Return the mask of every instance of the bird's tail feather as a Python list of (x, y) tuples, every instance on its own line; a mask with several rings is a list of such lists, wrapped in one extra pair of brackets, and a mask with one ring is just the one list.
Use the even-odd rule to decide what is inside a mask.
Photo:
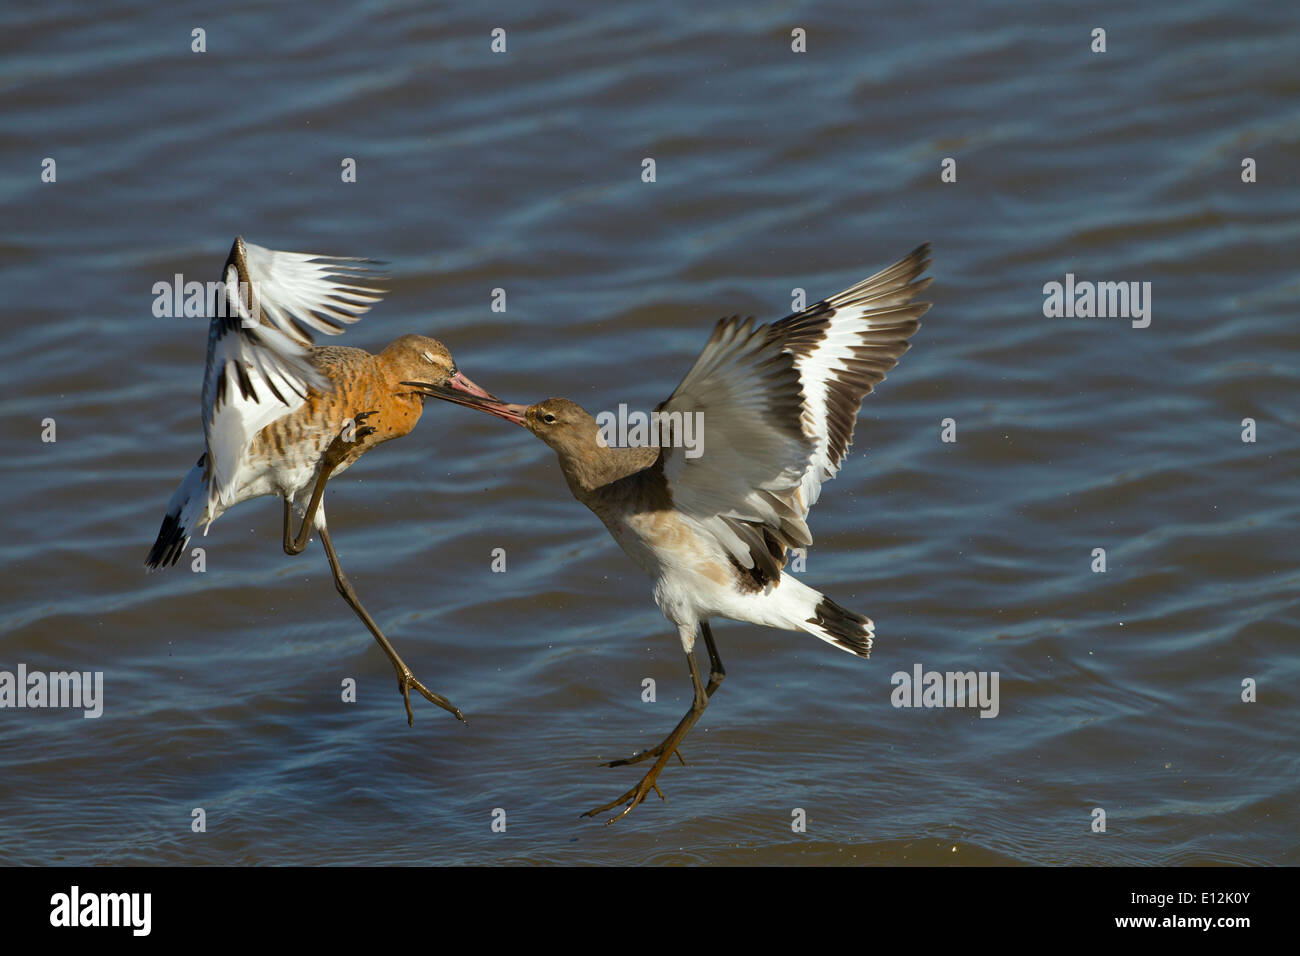
[(207, 498), (203, 479), (206, 455), (203, 455), (190, 471), (172, 496), (157, 537), (146, 558), (146, 567), (152, 569), (174, 565), (184, 552), (187, 542), (201, 521), (206, 510)]
[(803, 629), (841, 649), (864, 658), (869, 657), (874, 637), (874, 624), (870, 619), (842, 607), (823, 595), (812, 616), (802, 625)]
[(863, 657), (869, 657), (874, 635), (874, 625), (870, 619), (843, 608), (818, 591), (806, 585), (790, 573), (782, 572), (778, 583), (764, 593), (746, 595), (742, 612), (731, 615), (738, 619), (789, 630), (807, 632), (847, 652)]

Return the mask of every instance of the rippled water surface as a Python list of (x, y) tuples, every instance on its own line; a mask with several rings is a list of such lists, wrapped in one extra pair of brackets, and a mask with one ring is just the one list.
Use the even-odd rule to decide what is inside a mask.
[[(52, 2), (1, 13), (3, 354), (0, 669), (103, 671), (104, 714), (0, 708), (0, 860), (23, 863), (1300, 863), (1298, 828), (1297, 328), (1300, 118), (1295, 4), (1124, 3), (1081, 11), (1020, 3), (720, 6), (525, 4), (493, 10), (408, 3), (82, 5)], [(340, 341), (372, 349), (413, 330), (441, 337), (474, 380), (517, 402), (563, 393), (594, 409), (653, 406), (674, 388), (721, 314), (786, 315), (794, 287), (827, 296), (931, 240), (934, 304), (903, 363), (864, 405), (851, 458), (814, 511), (806, 580), (877, 622), (874, 656), (856, 660), (808, 636), (716, 622), (728, 678), (652, 799), (613, 829), (577, 817), (631, 785), (637, 771), (595, 766), (660, 739), (690, 702), (685, 662), (644, 578), (567, 490), (550, 451), (517, 428), (450, 406), (430, 407), (414, 434), (379, 449), (329, 486), (333, 538), (364, 601), (418, 675), (466, 710), (467, 727), (421, 700), (408, 729), (387, 660), (334, 591), (322, 551), (286, 558), (274, 499), (239, 505), (203, 538), (208, 570), (145, 574), (141, 564), (172, 490), (203, 446), (198, 414), (206, 331), (202, 320), (152, 317), (152, 285), (176, 274), (214, 280), (235, 234), (274, 248), (382, 258), (392, 276), (390, 296)], [(915, 667), (1000, 674), (1000, 715), (891, 707), (891, 674)], [(1065, 278), (1151, 282), (1151, 321), (1044, 317), (1042, 285)], [(494, 26), (507, 29), (507, 54), (489, 51)], [(806, 28), (808, 53), (791, 52), (792, 28)], [(507, 289), (507, 312), (490, 311), (492, 289)], [(1107, 29), (1107, 52), (1091, 53), (1093, 28)], [(957, 182), (940, 182), (943, 158), (957, 160)], [(206, 810), (207, 833), (190, 832), (193, 808)], [(1242, 158), (1255, 159), (1259, 181), (1242, 183)], [(346, 677), (358, 681), (357, 703), (339, 700)], [(1107, 812), (1107, 833), (1090, 833), (1095, 807)], [(340, 182), (343, 159), (356, 159), (356, 183)], [(791, 832), (793, 809), (807, 811), (807, 833)], [(194, 28), (205, 29), (207, 53), (190, 52)], [(656, 183), (641, 182), (643, 158), (656, 159)], [(57, 182), (41, 182), (43, 158), (56, 160)]]

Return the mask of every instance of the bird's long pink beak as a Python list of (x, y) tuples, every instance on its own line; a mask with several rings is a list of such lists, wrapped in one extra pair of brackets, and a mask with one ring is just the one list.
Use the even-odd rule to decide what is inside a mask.
[(480, 402), (462, 402), (467, 407), (476, 408), (521, 426), (526, 426), (526, 413), (529, 406), (518, 404), (511, 404), (498, 401), (493, 402), (484, 401)]
[(410, 386), (421, 394), (479, 410), (522, 426), (525, 425), (525, 414), (528, 406), (506, 403), (471, 382), (458, 372), (443, 386), (420, 382), (404, 381), (400, 384)]
[(496, 402), (501, 401), (492, 394), (474, 383), (458, 370), (448, 381), (448, 386), (472, 396)]

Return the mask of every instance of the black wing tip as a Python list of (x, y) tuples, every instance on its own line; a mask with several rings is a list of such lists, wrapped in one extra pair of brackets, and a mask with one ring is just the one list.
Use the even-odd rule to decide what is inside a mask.
[(916, 264), (918, 274), (929, 267), (932, 257), (932, 245), (930, 241), (925, 241), (916, 247), (899, 261), (895, 266), (911, 265)]
[(912, 274), (907, 283), (914, 285), (922, 281), (929, 283), (930, 279), (920, 280), (920, 275), (930, 267), (932, 259), (932, 245), (930, 241), (926, 241), (918, 245), (905, 256), (892, 265), (883, 270), (880, 275), (889, 275), (905, 271)]

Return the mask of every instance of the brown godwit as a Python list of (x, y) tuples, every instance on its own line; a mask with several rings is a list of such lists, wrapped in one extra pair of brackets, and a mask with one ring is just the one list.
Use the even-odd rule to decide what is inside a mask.
[[(247, 499), (273, 494), (283, 497), (283, 549), (290, 556), (304, 551), (315, 527), (328, 559), (336, 588), (373, 635), (397, 672), (409, 724), (414, 724), (408, 692), (412, 688), (464, 722), (462, 711), (418, 680), (362, 605), (342, 569), (327, 527), (323, 499), (325, 485), (377, 444), (406, 435), (419, 421), (426, 397), (399, 384), (403, 379), (422, 378), (486, 401), (493, 397), (460, 374), (448, 350), (438, 340), (418, 335), (402, 335), (376, 356), (355, 347), (314, 347), (310, 329), (336, 335), (378, 301), (383, 292), (367, 284), (375, 277), (362, 259), (332, 258), (264, 249), (236, 238), (222, 273), (223, 298), (210, 322), (201, 411), (207, 448), (174, 493), (145, 565), (150, 568), (174, 565), (199, 524), (204, 530), (226, 510)], [(303, 517), (297, 533), (292, 530), (294, 511)]]
[[(912, 301), (932, 280), (919, 278), (929, 265), (928, 243), (883, 271), (786, 319), (761, 327), (735, 317), (720, 321), (698, 359), (672, 395), (655, 410), (670, 439), (656, 447), (613, 447), (608, 428), (571, 400), (555, 397), (528, 407), (458, 393), (435, 382), (402, 382), (429, 395), (483, 410), (523, 426), (554, 449), (572, 494), (601, 519), (623, 550), (655, 580), (654, 597), (665, 616), (677, 626), (693, 686), (694, 702), (672, 732), (657, 746), (606, 766), (625, 765), (658, 758), (639, 783), (616, 799), (583, 815), (593, 816), (627, 804), (608, 824), (626, 815), (653, 790), (663, 797), (656, 780), (726, 675), (707, 620), (719, 617), (812, 634), (852, 654), (868, 657), (874, 634), (872, 620), (843, 608), (783, 570), (789, 554), (813, 543), (806, 520), (824, 482), (835, 476), (846, 456), (862, 400), (900, 359), (929, 304)], [(711, 664), (707, 686), (702, 680), (693, 649), (697, 632), (703, 636)], [(680, 447), (691, 420), (703, 425), (696, 448)]]

